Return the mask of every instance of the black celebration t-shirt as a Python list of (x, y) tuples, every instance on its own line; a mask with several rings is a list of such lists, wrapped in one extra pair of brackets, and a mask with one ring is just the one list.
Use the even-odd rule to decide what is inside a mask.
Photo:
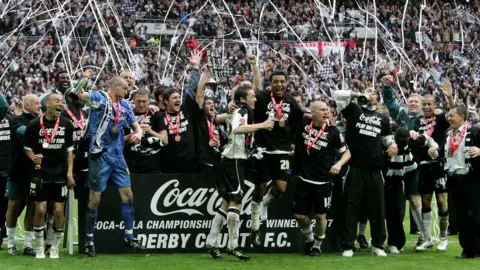
[[(450, 125), (446, 117), (447, 117), (445, 111), (440, 114), (429, 118), (423, 117), (417, 118), (416, 122), (415, 120), (414, 130), (420, 133), (420, 134), (424, 134), (429, 136), (440, 146), (443, 142), (445, 138), (446, 131), (448, 130)], [(424, 146), (419, 149), (413, 153), (416, 158), (420, 161), (425, 161), (432, 160), (428, 153), (428, 147)]]
[[(163, 121), (168, 134), (168, 145), (164, 147), (161, 153), (162, 166), (164, 171), (168, 173), (182, 173), (169, 171), (169, 168), (174, 168), (180, 163), (193, 160), (195, 161), (196, 157), (195, 149), (193, 116), (192, 115), (193, 111), (198, 106), (194, 99), (188, 94), (182, 105), (179, 113), (170, 114), (167, 112), (157, 112), (158, 116), (154, 117), (159, 121)], [(180, 123), (178, 131), (181, 140), (176, 142), (175, 138), (177, 135), (174, 131), (177, 126), (177, 119), (180, 118)], [(171, 123), (168, 122), (167, 115), (170, 116)]]
[[(43, 148), (43, 144), (47, 142), (40, 124), (40, 117), (36, 118), (29, 123), (25, 134), (24, 149), (33, 151), (34, 154), (43, 154), (41, 169), (42, 181), (45, 183), (66, 183), (66, 178), (68, 165), (67, 160), (67, 153), (74, 151), (73, 136), (74, 129), (71, 122), (67, 119), (60, 116), (59, 124), (57, 132), (51, 143), (48, 144), (47, 148)], [(51, 121), (44, 117), (44, 125), (48, 135), (51, 137), (57, 120)]]
[(9, 160), (10, 154), (10, 146), (11, 136), (10, 123), (9, 114), (2, 119), (0, 121), (0, 171), (4, 171), (3, 172), (7, 171), (8, 167)]
[[(287, 152), (291, 152), (291, 145), (292, 131), (297, 129), (304, 115), (304, 113), (294, 98), (289, 93), (285, 93), (283, 100), (282, 109), (280, 120), (274, 105), (271, 100), (271, 92), (264, 90), (256, 93), (256, 100), (254, 114), (254, 123), (261, 123), (270, 118), (275, 121), (274, 127), (271, 131), (262, 129), (255, 132), (255, 145), (264, 148), (269, 152), (278, 151)], [(276, 106), (280, 107), (281, 99), (275, 100)], [(280, 121), (285, 123), (284, 127), (279, 126)]]
[[(215, 166), (218, 166), (221, 158), (221, 147), (225, 144), (225, 140), (222, 139), (220, 127), (212, 121), (208, 120), (206, 114), (204, 110), (200, 109), (195, 115), (195, 135), (196, 141), (197, 159), (198, 163), (203, 164), (207, 164)], [(209, 128), (212, 128), (212, 136), (210, 136)], [(211, 140), (213, 142), (213, 146), (209, 145)]]
[[(89, 111), (81, 110), (70, 110), (70, 111), (76, 119), (72, 118), (66, 110), (62, 110), (61, 116), (71, 121), (74, 129), (73, 135), (74, 151), (75, 156), (74, 163), (74, 172), (76, 172), (88, 170), (88, 152), (89, 148), (90, 138), (89, 132), (86, 132), (86, 125), (88, 121)], [(83, 116), (83, 122), (81, 116)]]
[(382, 136), (391, 135), (390, 122), (388, 118), (385, 114), (366, 108), (361, 107), (357, 104), (351, 101), (348, 106), (342, 110), (342, 113), (346, 119), (347, 125), (345, 135), (345, 139), (352, 156), (349, 163), (352, 166), (371, 169), (383, 169), (384, 162)]
[[(345, 152), (347, 148), (343, 137), (337, 128), (332, 126), (326, 126), (317, 141), (314, 141), (322, 128), (312, 125), (312, 131), (310, 132), (310, 121), (303, 119), (299, 129), (297, 129), (295, 146), (294, 165), (292, 170), (294, 175), (300, 176), (303, 180), (314, 184), (329, 183), (333, 182), (333, 175), (329, 174), (331, 167), (336, 163), (336, 156), (338, 152), (343, 153)], [(307, 148), (310, 136), (310, 142), (313, 143), (311, 148), (308, 153)]]
[(9, 172), (10, 181), (26, 183), (30, 181), (31, 172), (32, 168), (32, 161), (26, 156), (23, 145), (24, 141), (26, 128), (29, 122), (36, 118), (32, 114), (24, 112), (22, 115), (13, 118), (10, 123), (11, 144), (10, 149), (10, 160), (8, 174)]
[[(141, 143), (136, 145), (133, 145), (126, 141), (125, 142), (124, 155), (129, 168), (132, 172), (139, 173), (150, 173), (161, 172), (161, 161), (160, 156), (161, 148), (159, 144), (156, 146), (151, 146), (145, 141), (152, 135), (145, 133)], [(159, 117), (158, 113), (156, 114), (149, 110), (145, 113), (134, 113), (139, 125), (144, 124), (148, 124), (152, 130), (158, 133), (166, 129), (164, 122), (159, 120), (156, 120), (155, 117)], [(133, 131), (129, 128), (125, 130), (125, 135), (131, 134)]]

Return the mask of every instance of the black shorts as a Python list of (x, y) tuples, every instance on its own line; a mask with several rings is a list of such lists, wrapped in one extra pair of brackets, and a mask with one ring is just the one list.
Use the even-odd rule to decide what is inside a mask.
[(5, 197), (6, 197), (11, 200), (16, 200), (23, 201), (25, 202), (29, 194), (30, 186), (29, 188), (29, 183), (28, 183), (24, 181), (15, 181), (11, 179), (8, 179), (6, 188)]
[(439, 194), (448, 192), (446, 184), (447, 180), (446, 175), (444, 171), (439, 162), (435, 162), (427, 164), (420, 165), (419, 182), (419, 191), (421, 195), (430, 195), (434, 193)]
[(269, 182), (271, 180), (275, 181), (276, 180), (287, 181), (288, 172), (290, 169), (290, 157), (286, 154), (263, 154), (263, 158), (260, 160), (255, 160), (255, 169), (257, 173), (255, 179), (255, 184), (261, 184)]
[(405, 194), (407, 198), (411, 196), (419, 196), (421, 195), (418, 189), (419, 183), (418, 185), (419, 177), (419, 172), (418, 168), (414, 170), (405, 174), (404, 180), (405, 188)]
[(244, 193), (243, 193), (245, 170), (245, 160), (241, 159), (231, 159), (223, 158), (220, 163), (218, 170), (217, 187), (219, 193), (222, 198), (229, 202), (235, 202), (240, 203), (242, 202)]
[(63, 184), (51, 183), (42, 183), (40, 186), (33, 184), (30, 185), (30, 195), (33, 201), (38, 202), (51, 201), (59, 203), (63, 203), (66, 202), (68, 191), (66, 184), (62, 183)]
[(332, 191), (333, 187), (331, 183), (324, 184), (320, 185), (316, 185), (311, 183), (306, 182), (298, 178), (297, 181), (294, 193), (293, 206), (293, 213), (298, 214), (309, 216), (313, 207), (314, 214), (326, 214), (330, 206)]

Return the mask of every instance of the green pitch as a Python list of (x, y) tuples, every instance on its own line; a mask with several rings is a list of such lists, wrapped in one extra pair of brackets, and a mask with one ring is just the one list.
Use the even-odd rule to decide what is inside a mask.
[[(353, 258), (344, 258), (339, 254), (326, 254), (321, 257), (313, 258), (297, 254), (251, 254), (251, 260), (247, 262), (241, 262), (236, 259), (225, 254), (225, 259), (221, 261), (213, 261), (208, 254), (149, 254), (127, 255), (99, 255), (95, 258), (88, 258), (77, 254), (76, 250), (73, 256), (68, 255), (68, 249), (61, 249), (60, 260), (49, 259), (39, 260), (21, 255), (15, 257), (8, 255), (6, 242), (0, 252), (0, 270), (6, 269), (10, 270), (17, 269), (88, 269), (92, 270), (115, 269), (140, 269), (144, 270), (157, 269), (193, 270), (202, 269), (240, 270), (245, 269), (251, 270), (256, 269), (268, 270), (291, 269), (370, 269), (405, 269), (409, 270), (426, 269), (480, 269), (480, 260), (459, 260), (454, 258), (461, 253), (457, 236), (450, 236), (448, 251), (444, 253), (439, 253), (434, 250), (421, 253), (413, 252), (413, 246), (418, 238), (413, 235), (408, 235), (405, 250), (401, 255), (390, 255), (385, 258), (374, 257), (370, 253), (370, 249), (358, 251)], [(407, 216), (404, 223), (406, 232), (409, 232), (409, 217)], [(21, 252), (24, 243), (20, 242), (17, 246)], [(367, 240), (369, 237), (369, 228), (367, 228)]]

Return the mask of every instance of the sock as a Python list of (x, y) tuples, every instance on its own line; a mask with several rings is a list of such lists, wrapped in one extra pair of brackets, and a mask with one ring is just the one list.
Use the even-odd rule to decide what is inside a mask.
[(263, 198), (263, 202), (266, 207), (273, 199), (277, 199), (281, 197), (281, 193), (279, 193), (277, 189), (273, 187), (272, 187)]
[(16, 227), (11, 228), (7, 227), (6, 227), (7, 233), (8, 244), (8, 248), (11, 248), (16, 245), (15, 238)]
[(412, 216), (420, 231), (422, 237), (424, 229), (423, 231), (422, 212), (422, 207), (417, 208), (413, 209), (412, 210)]
[(260, 205), (262, 202), (263, 198), (261, 197), (252, 197), (251, 206), (252, 214), (251, 212), (252, 228), (250, 228), (254, 231), (258, 231), (260, 226)]
[(363, 235), (365, 234), (366, 226), (367, 228), (367, 223), (363, 223), (361, 221), (358, 225), (358, 235)]
[(431, 236), (432, 226), (431, 222), (432, 220), (432, 213), (431, 208), (423, 208), (422, 211), (422, 218), (423, 226), (424, 236), (426, 240), (431, 240)]
[(24, 234), (24, 249), (27, 248), (32, 248), (32, 242), (34, 238), (34, 232), (32, 231), (25, 231)]
[(64, 230), (63, 228), (61, 229), (54, 229), (54, 239), (52, 247), (53, 247), (58, 249), (62, 239), (64, 235)]
[(319, 236), (315, 234), (314, 238), (315, 238), (314, 248), (315, 247), (316, 247), (320, 249), (321, 247), (321, 245), (323, 241), (325, 238), (325, 234), (321, 236)]
[(97, 217), (97, 209), (91, 209), (87, 207), (86, 216), (86, 242), (94, 242), (94, 234)]
[(40, 226), (42, 227), (35, 227), (33, 228), (35, 233), (35, 238), (37, 250), (39, 248), (44, 248), (44, 226)]
[(449, 221), (448, 223), (449, 218), (449, 214), (448, 210), (444, 212), (439, 211), (439, 214), (438, 214), (440, 218), (439, 224), (440, 230), (440, 237), (443, 238), (447, 238), (448, 232), (447, 234), (448, 229)]
[(133, 240), (133, 233), (134, 217), (133, 204), (131, 203), (122, 203), (121, 207), (122, 211), (122, 218), (124, 222), (125, 226), (125, 239), (129, 240)]
[(218, 209), (212, 221), (212, 224), (209, 235), (207, 237), (207, 242), (206, 240), (207, 245), (213, 247), (217, 247), (217, 241), (218, 235), (220, 232), (227, 217), (227, 215), (222, 209)]
[(302, 233), (304, 234), (306, 238), (306, 242), (310, 242), (314, 241), (314, 236), (312, 226), (310, 223), (309, 227), (308, 227), (304, 229), (301, 228)]
[(47, 228), (46, 233), (47, 233), (46, 240), (46, 245), (52, 245), (54, 238), (54, 232), (53, 228), (54, 216), (50, 214), (47, 214), (47, 220), (46, 224)]
[(239, 232), (238, 228), (240, 223), (240, 210), (234, 207), (229, 207), (227, 216), (228, 236), (229, 236), (228, 243), (228, 249), (233, 250), (237, 248), (238, 246), (238, 240)]

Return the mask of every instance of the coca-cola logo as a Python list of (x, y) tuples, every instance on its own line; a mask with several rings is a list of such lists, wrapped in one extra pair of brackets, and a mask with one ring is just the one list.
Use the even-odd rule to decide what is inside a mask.
[[(180, 188), (180, 181), (177, 179), (173, 179), (168, 181), (158, 188), (151, 199), (150, 208), (153, 214), (157, 216), (165, 216), (183, 213), (189, 215), (199, 215), (203, 216), (208, 213), (210, 215), (215, 215), (216, 209), (220, 206), (222, 198), (219, 195), (215, 188), (211, 187), (207, 188), (186, 188), (184, 189)], [(245, 185), (247, 188), (242, 201), (242, 205), (241, 214), (251, 215), (251, 211), (250, 206), (251, 196), (255, 186), (251, 181), (245, 180)]]
[(363, 114), (361, 114), (360, 119), (360, 120), (365, 122), (366, 124), (370, 124), (374, 125), (381, 126), (381, 118), (376, 116), (367, 117)]
[[(65, 127), (63, 127), (59, 126), (56, 135), (60, 136), (64, 136), (65, 134)], [(54, 128), (47, 128), (44, 130), (46, 130), (48, 135), (52, 135)], [(44, 136), (43, 128), (39, 130), (39, 135), (42, 136)]]

